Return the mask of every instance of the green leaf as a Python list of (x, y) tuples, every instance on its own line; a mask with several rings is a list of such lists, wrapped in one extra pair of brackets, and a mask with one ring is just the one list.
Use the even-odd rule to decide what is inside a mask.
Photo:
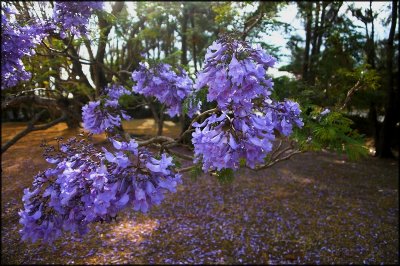
[(234, 179), (234, 173), (233, 169), (229, 168), (225, 168), (221, 170), (216, 172), (218, 181), (222, 183), (231, 183)]
[(172, 156), (173, 160), (172, 161), (172, 163), (176, 166), (174, 167), (181, 168), (182, 165), (180, 160), (179, 160), (177, 156), (173, 155)]
[(197, 165), (196, 163), (192, 169), (191, 168), (190, 174), (190, 178), (194, 180), (196, 180), (198, 176), (199, 176), (203, 173), (202, 169), (202, 165), (201, 163), (197, 163)]
[(122, 108), (128, 108), (129, 106), (133, 106), (135, 105), (135, 101), (136, 97), (132, 95), (123, 94), (118, 100), (118, 102)]

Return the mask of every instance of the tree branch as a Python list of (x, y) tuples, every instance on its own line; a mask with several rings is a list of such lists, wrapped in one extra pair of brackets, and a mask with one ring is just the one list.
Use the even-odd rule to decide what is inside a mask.
[(352, 96), (361, 86), (359, 86), (360, 82), (360, 80), (358, 80), (356, 84), (347, 92), (347, 95), (345, 100), (343, 104), (339, 109), (339, 110), (343, 110), (346, 106), (350, 100)]
[(174, 170), (178, 173), (181, 173), (188, 172), (194, 168), (195, 168), (195, 165), (193, 165), (191, 166), (178, 169)]
[(56, 99), (44, 97), (37, 96), (37, 95), (32, 94), (30, 95), (23, 95), (12, 98), (3, 102), (1, 106), (2, 110), (3, 110), (9, 107), (20, 105), (21, 103), (28, 102), (34, 104), (38, 106), (47, 107), (52, 107), (58, 109), (57, 103)]
[(177, 142), (179, 142), (183, 139), (184, 135), (188, 133), (192, 130), (193, 126), (191, 126), (201, 118), (207, 115), (215, 112), (219, 110), (217, 108), (213, 108), (213, 109), (208, 110), (204, 112), (199, 115), (194, 119), (192, 121), (190, 124), (189, 128), (181, 134), (182, 135), (178, 138)]
[(256, 167), (254, 170), (256, 170), (256, 171), (268, 168), (279, 162), (286, 160), (287, 160), (293, 156), (294, 155), (301, 153), (304, 151), (296, 150), (284, 157), (276, 159), (273, 161), (267, 164)]
[(54, 53), (61, 54), (66, 54), (72, 43), (73, 37), (74, 36), (71, 36), (67, 44), (66, 43), (66, 48), (64, 48), (64, 49), (60, 51), (50, 47), (43, 41), (41, 42), (45, 48)]
[(147, 140), (141, 141), (137, 141), (138, 145), (141, 146), (146, 146), (155, 143), (162, 143), (167, 142), (171, 143), (176, 141), (172, 138), (165, 136), (157, 136), (152, 138), (151, 138)]
[(44, 113), (47, 110), (42, 110), (42, 111), (35, 115), (33, 119), (29, 122), (27, 128), (22, 131), (16, 135), (10, 140), (5, 143), (1, 148), (1, 153), (3, 153), (7, 150), (19, 140), (25, 136), (29, 133), (33, 131), (44, 130), (49, 128), (65, 120), (66, 120), (67, 116), (64, 112), (61, 117), (48, 123), (43, 125), (37, 126), (34, 125), (40, 118)]
[(194, 157), (193, 156), (185, 155), (185, 154), (174, 151), (171, 150), (165, 147), (163, 148), (169, 153), (185, 160), (192, 161), (193, 161)]
[[(252, 29), (256, 27), (262, 20), (264, 16), (265, 13), (264, 8), (264, 3), (261, 1), (260, 0), (258, 10), (257, 8), (256, 13), (259, 13), (257, 17), (258, 18), (255, 18), (253, 17), (248, 20), (247, 21), (244, 26), (244, 30), (241, 37), (242, 37), (242, 41), (243, 39), (244, 41)], [(254, 20), (253, 24), (247, 25), (246, 24), (250, 23), (251, 20)]]

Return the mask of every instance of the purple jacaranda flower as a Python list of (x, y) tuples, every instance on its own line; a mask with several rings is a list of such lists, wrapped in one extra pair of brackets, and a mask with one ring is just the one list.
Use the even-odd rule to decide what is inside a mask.
[(92, 133), (99, 134), (112, 129), (113, 127), (117, 127), (121, 126), (121, 118), (127, 120), (131, 118), (123, 112), (125, 111), (120, 110), (118, 104), (117, 100), (104, 100), (104, 104), (100, 101), (90, 102), (86, 105), (82, 107), (82, 116), (84, 128)]
[(144, 190), (140, 188), (137, 188), (135, 191), (135, 197), (134, 206), (134, 210), (139, 211), (139, 210), (145, 213), (148, 211), (148, 207), (149, 207), (146, 199), (146, 195)]
[(330, 110), (327, 108), (323, 110), (320, 114), (322, 116), (324, 116), (330, 113)]
[(109, 99), (112, 100), (118, 100), (121, 96), (126, 95), (130, 95), (131, 93), (131, 92), (121, 85), (119, 85), (113, 84), (113, 85), (106, 87), (105, 90)]
[(82, 35), (87, 35), (87, 27), (89, 23), (89, 19), (92, 14), (94, 10), (101, 10), (103, 7), (103, 2), (99, 1), (81, 1), (77, 2), (63, 1), (56, 1), (54, 6), (53, 13), (53, 19), (55, 23), (57, 23), (61, 37), (65, 37), (64, 31), (69, 31), (73, 34), (79, 37)]
[(31, 56), (35, 54), (34, 48), (48, 35), (47, 30), (39, 21), (30, 21), (28, 25), (23, 26), (19, 25), (17, 20), (13, 19), (17, 12), (8, 8), (2, 8), (1, 21), (1, 35), (2, 39), (1, 52), (1, 71), (2, 75), (1, 84), (1, 89), (4, 89), (15, 86), (22, 81), (28, 81), (31, 77), (31, 73), (27, 72), (21, 58), (27, 56)]
[[(24, 206), (19, 213), (21, 223), (23, 227), (20, 231), (23, 239), (33, 241), (41, 240), (46, 243), (50, 243), (62, 235), (62, 231), (77, 232), (82, 235), (88, 232), (90, 223), (98, 221), (110, 221), (116, 216), (118, 212), (130, 206), (137, 211), (147, 212), (152, 205), (161, 203), (167, 191), (176, 192), (176, 187), (181, 181), (181, 175), (174, 173), (172, 167), (172, 158), (163, 153), (159, 159), (154, 158), (146, 148), (140, 147), (135, 140), (124, 141), (119, 138), (111, 138), (112, 146), (98, 151), (93, 145), (83, 141), (77, 141), (73, 138), (59, 145), (65, 147), (64, 152), (60, 153), (53, 167), (42, 172), (35, 176), (32, 189), (25, 189), (23, 198)], [(45, 158), (55, 158), (50, 154), (45, 154)]]
[(141, 94), (147, 97), (154, 97), (166, 106), (168, 114), (172, 117), (175, 116), (179, 116), (182, 110), (182, 101), (191, 93), (192, 89), (193, 83), (185, 71), (180, 68), (176, 73), (169, 64), (158, 64), (152, 67), (145, 63), (139, 63), (139, 69), (132, 73), (132, 79), (137, 83), (133, 88), (134, 92)]

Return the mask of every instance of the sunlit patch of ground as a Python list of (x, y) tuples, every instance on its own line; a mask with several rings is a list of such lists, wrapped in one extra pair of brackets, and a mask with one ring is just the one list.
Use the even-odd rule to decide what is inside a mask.
[[(130, 121), (123, 121), (123, 127), (125, 131), (139, 135), (151, 135), (153, 136), (157, 134), (157, 128), (154, 119), (134, 119)], [(179, 136), (180, 132), (180, 127), (176, 126), (175, 122), (169, 121), (164, 121), (163, 132), (163, 136), (175, 137)]]
[[(184, 183), (175, 194), (169, 194), (163, 204), (155, 207), (146, 215), (128, 210), (119, 215), (116, 222), (108, 224), (93, 224), (87, 236), (66, 235), (50, 246), (20, 242), (18, 210), (22, 208), (22, 190), (31, 184), (33, 175), (49, 166), (41, 157), (40, 143), (43, 137), (50, 140), (57, 136), (71, 137), (79, 132), (66, 129), (64, 123), (43, 132), (32, 132), (2, 155), (2, 263), (7, 264), (114, 264), (193, 263), (230, 264), (235, 263), (350, 264), (394, 264), (398, 263), (398, 223), (399, 217), (398, 166), (395, 160), (380, 160), (372, 157), (356, 162), (350, 162), (344, 157), (327, 152), (307, 153), (296, 156), (271, 168), (258, 172), (246, 169), (240, 170), (231, 184), (220, 184), (214, 177), (203, 175), (194, 180), (185, 175)], [(127, 131), (140, 135), (151, 135), (154, 124), (147, 120), (141, 120), (135, 125), (123, 126)], [(9, 124), (2, 124), (2, 143), (18, 131)], [(170, 135), (177, 134), (179, 127), (167, 126)], [(97, 140), (105, 139), (100, 136)]]

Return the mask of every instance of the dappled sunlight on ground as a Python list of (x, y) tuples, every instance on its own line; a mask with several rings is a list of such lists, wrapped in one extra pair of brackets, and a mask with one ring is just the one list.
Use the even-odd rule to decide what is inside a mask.
[[(123, 121), (123, 127), (125, 131), (131, 133), (139, 135), (150, 135), (155, 136), (157, 133), (157, 128), (154, 119), (134, 119), (130, 121)], [(165, 136), (174, 137), (178, 137), (180, 133), (180, 129), (174, 122), (170, 121), (164, 121), (163, 131), (163, 135)]]
[(126, 263), (132, 260), (135, 256), (132, 252), (132, 246), (139, 250), (141, 249), (141, 243), (148, 237), (149, 237), (159, 224), (157, 220), (147, 218), (139, 222), (134, 219), (128, 219), (133, 217), (128, 216), (109, 227), (109, 231), (104, 232), (101, 227), (101, 225), (96, 225), (94, 231), (98, 233), (102, 243), (96, 252), (88, 253), (89, 255), (86, 263), (92, 264), (105, 263)]

